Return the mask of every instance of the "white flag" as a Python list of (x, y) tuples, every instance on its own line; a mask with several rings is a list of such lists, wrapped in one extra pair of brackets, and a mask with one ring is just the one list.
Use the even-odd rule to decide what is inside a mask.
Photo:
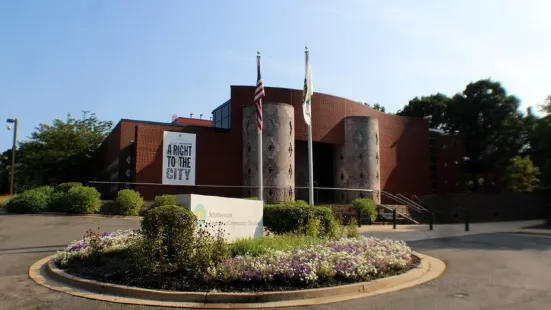
[(303, 96), (302, 100), (303, 106), (303, 111), (305, 123), (309, 126), (311, 125), (311, 98), (313, 94), (313, 86), (311, 74), (311, 70), (309, 62), (309, 53), (310, 52), (306, 51), (306, 70), (304, 82)]

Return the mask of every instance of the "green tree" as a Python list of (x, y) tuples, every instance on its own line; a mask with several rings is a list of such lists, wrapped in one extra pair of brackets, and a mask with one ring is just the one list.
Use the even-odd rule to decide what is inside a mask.
[(0, 154), (0, 195), (4, 194), (9, 192), (9, 178), (11, 166), (11, 153), (12, 155), (11, 149), (9, 149)]
[(63, 182), (78, 181), (83, 182), (88, 181), (93, 173), (91, 159), (94, 152), (111, 129), (113, 125), (111, 121), (100, 121), (95, 114), (84, 111), (80, 119), (74, 118), (69, 115), (65, 121), (58, 119), (54, 120), (52, 124), (40, 124), (31, 135), (28, 140), (20, 143), (16, 155), (16, 175), (17, 189), (21, 190), (41, 185), (55, 185)]
[(525, 154), (531, 157), (535, 165), (541, 168), (541, 181), (544, 186), (551, 187), (551, 115), (549, 115), (539, 119), (535, 117), (529, 121), (527, 121), (527, 131), (528, 143)]
[(437, 128), (441, 129), (445, 127), (446, 123), (446, 116), (445, 114), (447, 106), (451, 99), (440, 92), (435, 95), (426, 96), (420, 97), (416, 97), (410, 101), (403, 109), (397, 112), (397, 115), (415, 117), (420, 117), (425, 119), (428, 121), (431, 128)]
[(506, 181), (507, 187), (510, 191), (519, 192), (531, 192), (540, 183), (539, 177), (540, 173), (539, 168), (534, 166), (531, 160), (528, 156), (525, 157), (515, 156), (506, 170)]
[(373, 109), (381, 112), (386, 113), (386, 108), (378, 103), (373, 104), (375, 105), (371, 105), (368, 103), (363, 103), (364, 105)]
[[(526, 139), (523, 114), (518, 111), (519, 101), (516, 97), (508, 95), (500, 83), (487, 79), (468, 84), (463, 92), (455, 95), (448, 104), (446, 110), (446, 131), (450, 134), (462, 136), (466, 142), (466, 155), (475, 168), (471, 171), (473, 180), (477, 180), (477, 175), (482, 170), (503, 171), (511, 159), (516, 156), (527, 143)], [(474, 182), (476, 191), (476, 182)]]
[(550, 95), (545, 99), (545, 103), (539, 106), (539, 108), (540, 112), (544, 113), (548, 115), (551, 115), (551, 95)]

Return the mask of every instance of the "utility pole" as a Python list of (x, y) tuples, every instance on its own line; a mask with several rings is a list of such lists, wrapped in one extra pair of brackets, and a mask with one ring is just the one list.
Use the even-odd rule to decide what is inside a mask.
[[(15, 154), (17, 139), (18, 121), (15, 117), (15, 119), (8, 118), (6, 123), (10, 123), (14, 124), (14, 129), (12, 151), (11, 163), (10, 184), (10, 195), (12, 195), (16, 192), (14, 192), (15, 164)], [(8, 130), (10, 130), (12, 126), (8, 125)]]

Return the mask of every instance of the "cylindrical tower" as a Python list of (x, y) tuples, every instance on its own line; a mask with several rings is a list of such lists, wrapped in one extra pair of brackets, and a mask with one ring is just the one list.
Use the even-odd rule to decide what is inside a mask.
[[(294, 107), (286, 103), (263, 102), (263, 129), (262, 133), (263, 161), (263, 172), (264, 198), (266, 202), (274, 203), (294, 200), (295, 194), (295, 158)], [(244, 195), (248, 197), (258, 197), (258, 189), (253, 187), (258, 187), (258, 135), (256, 117), (256, 109), (254, 105), (245, 105), (243, 111), (243, 183), (246, 187)]]
[(336, 187), (351, 189), (368, 189), (372, 192), (365, 191), (343, 190), (336, 193), (336, 200), (340, 203), (349, 203), (358, 198), (371, 198), (378, 204), (380, 204), (380, 176), (379, 133), (378, 119), (371, 117), (356, 116), (344, 118), (344, 135), (345, 133), (344, 145), (335, 148), (335, 169), (334, 174)]

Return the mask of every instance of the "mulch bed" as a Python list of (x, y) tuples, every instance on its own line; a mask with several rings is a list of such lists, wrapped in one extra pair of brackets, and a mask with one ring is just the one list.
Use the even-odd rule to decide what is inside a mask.
[[(345, 279), (333, 278), (327, 279), (311, 284), (306, 285), (300, 282), (295, 283), (283, 282), (273, 282), (269, 283), (259, 282), (245, 282), (241, 281), (235, 282), (210, 281), (191, 279), (181, 272), (159, 273), (150, 273), (142, 275), (137, 275), (131, 271), (128, 265), (128, 260), (124, 252), (107, 254), (99, 264), (91, 264), (88, 262), (73, 262), (65, 271), (73, 275), (86, 279), (115, 284), (131, 286), (152, 289), (172, 291), (184, 291), (209, 292), (214, 290), (220, 292), (254, 292), (287, 291), (327, 287), (343, 285), (355, 283)], [(387, 277), (404, 273), (416, 267), (420, 264), (420, 259), (413, 255), (412, 263), (406, 268), (401, 270), (387, 272), (379, 278)], [(368, 280), (375, 280), (375, 278)]]

